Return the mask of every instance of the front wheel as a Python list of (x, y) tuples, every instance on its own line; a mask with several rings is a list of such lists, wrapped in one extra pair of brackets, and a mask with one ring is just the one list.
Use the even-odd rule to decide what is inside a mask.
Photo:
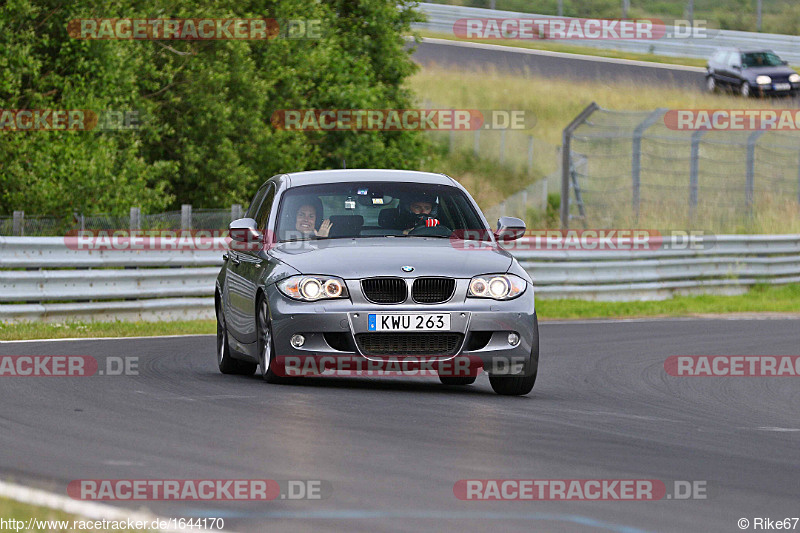
[(740, 88), (740, 93), (742, 97), (748, 98), (751, 94), (751, 87), (749, 83), (750, 82), (743, 82)]
[(259, 297), (257, 304), (256, 323), (258, 334), (258, 342), (257, 340), (261, 377), (268, 383), (274, 384), (285, 383), (292, 381), (288, 377), (277, 374), (272, 370), (276, 365), (275, 350), (269, 314), (269, 308), (265, 297), (262, 293)]
[(256, 364), (250, 363), (234, 359), (231, 355), (231, 351), (228, 342), (228, 334), (221, 302), (217, 306), (217, 357), (218, 367), (221, 373), (226, 374), (252, 375), (256, 369)]
[(536, 380), (536, 372), (532, 374), (523, 376), (489, 376), (490, 383), (492, 388), (497, 394), (504, 395), (509, 395), (516, 396), (528, 394), (533, 388)]
[(717, 91), (717, 84), (715, 79), (713, 75), (709, 75), (706, 79), (706, 87), (709, 93), (716, 93)]
[(534, 313), (533, 332), (530, 359), (527, 368), (525, 368), (522, 375), (489, 375), (489, 379), (491, 387), (497, 394), (514, 396), (525, 395), (531, 392), (536, 381), (538, 371), (539, 353), (539, 341), (538, 318)]

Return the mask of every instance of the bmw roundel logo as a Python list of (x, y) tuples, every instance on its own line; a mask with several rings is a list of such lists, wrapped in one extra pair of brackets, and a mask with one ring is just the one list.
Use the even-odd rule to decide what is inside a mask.
[(402, 266), (401, 269), (404, 272), (409, 273), (407, 272), (412, 272), (414, 269), (414, 267), (412, 266)]

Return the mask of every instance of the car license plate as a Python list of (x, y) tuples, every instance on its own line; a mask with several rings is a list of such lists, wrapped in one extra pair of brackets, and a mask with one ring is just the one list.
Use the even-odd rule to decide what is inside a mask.
[(368, 331), (450, 331), (450, 313), (444, 313), (434, 314), (430, 313), (422, 313), (418, 314), (368, 314)]
[(775, 84), (774, 85), (774, 89), (779, 91), (783, 91), (790, 90), (791, 88), (791, 84), (787, 83), (777, 83)]

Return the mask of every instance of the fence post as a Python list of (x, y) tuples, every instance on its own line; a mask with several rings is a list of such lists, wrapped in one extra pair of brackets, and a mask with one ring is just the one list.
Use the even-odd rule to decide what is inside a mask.
[(181, 230), (192, 230), (192, 204), (182, 204), (181, 211)]
[(24, 236), (24, 211), (20, 210), (18, 211), (13, 211), (12, 234), (14, 236)]
[(571, 171), (571, 140), (573, 132), (582, 124), (587, 120), (590, 115), (600, 108), (594, 101), (588, 106), (562, 131), (562, 161), (561, 212), (561, 226), (565, 229), (569, 227), (569, 198)]
[(746, 169), (745, 203), (748, 214), (752, 214), (754, 195), (754, 183), (755, 149), (758, 139), (765, 133), (763, 129), (759, 131), (755, 131), (748, 136), (747, 144)]
[(140, 208), (136, 207), (130, 207), (130, 219), (129, 230), (141, 230), (140, 217)]
[(507, 130), (504, 129), (500, 131), (500, 136), (499, 159), (500, 163), (504, 163), (505, 159), (506, 137)]
[(238, 220), (236, 219), (242, 218), (242, 205), (240, 204), (232, 204), (231, 209), (231, 221)]
[(534, 137), (529, 135), (528, 146), (528, 168), (527, 170), (528, 176), (531, 176), (533, 172), (533, 168), (534, 146)]
[(691, 138), (690, 169), (690, 183), (689, 206), (689, 219), (693, 220), (698, 201), (698, 184), (699, 162), (699, 146), (702, 137), (705, 133), (705, 130), (693, 131)]
[(641, 144), (645, 131), (663, 116), (667, 110), (666, 108), (658, 108), (649, 115), (635, 128), (633, 133), (632, 150), (632, 205), (635, 221), (639, 219), (640, 201), (641, 169)]
[(474, 154), (477, 158), (479, 156), (480, 142), (480, 129), (476, 129), (478, 130), (475, 130), (474, 145)]

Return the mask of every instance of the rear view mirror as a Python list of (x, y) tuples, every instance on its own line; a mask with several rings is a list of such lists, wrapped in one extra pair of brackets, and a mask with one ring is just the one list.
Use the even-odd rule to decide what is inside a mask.
[(229, 226), (229, 231), (231, 239), (237, 242), (250, 243), (260, 242), (263, 236), (257, 227), (257, 222), (251, 218), (241, 218), (231, 222)]
[(512, 241), (518, 239), (524, 235), (526, 228), (525, 222), (518, 218), (512, 217), (502, 217), (498, 219), (498, 228), (495, 232), (495, 236), (497, 240), (503, 242)]

